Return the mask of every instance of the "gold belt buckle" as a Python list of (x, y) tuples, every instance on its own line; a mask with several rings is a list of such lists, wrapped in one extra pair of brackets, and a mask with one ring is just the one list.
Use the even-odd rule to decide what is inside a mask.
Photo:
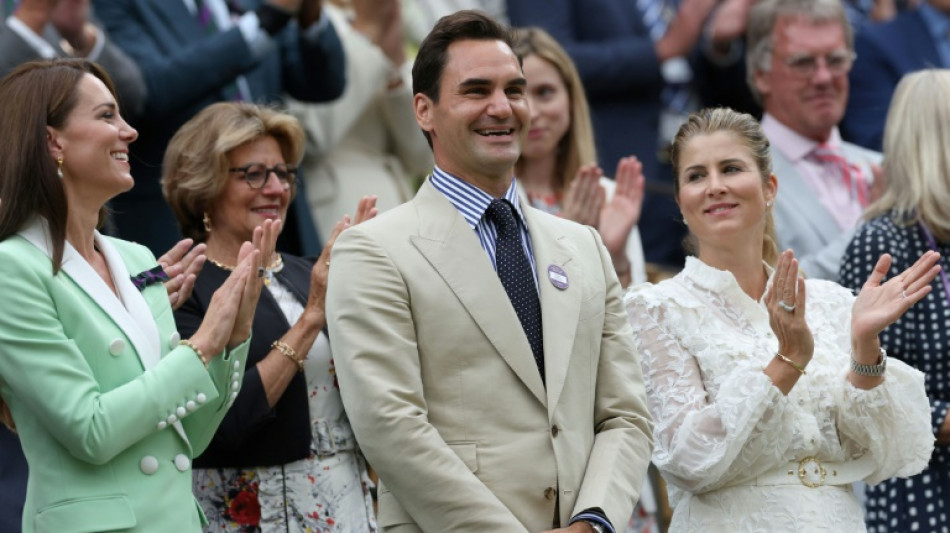
[[(826, 474), (826, 470), (820, 461), (815, 456), (809, 456), (800, 461), (798, 469), (798, 475), (801, 482), (804, 486), (811, 488), (817, 488), (825, 485)], [(814, 466), (811, 467), (812, 462)]]

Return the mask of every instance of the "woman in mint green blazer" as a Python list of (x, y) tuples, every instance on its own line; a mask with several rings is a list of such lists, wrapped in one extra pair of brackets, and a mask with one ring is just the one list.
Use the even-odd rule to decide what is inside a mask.
[(261, 263), (271, 252), (280, 223), (267, 224), (255, 231), (254, 242), (243, 245), (240, 264), (215, 296), (215, 304), (191, 339), (179, 339), (158, 263), (145, 247), (103, 236), (97, 230), (107, 200), (132, 187), (127, 148), (138, 135), (121, 117), (110, 80), (98, 66), (81, 60), (52, 60), (25, 64), (0, 81), (0, 131), (8, 132), (0, 146), (0, 291), (4, 302), (0, 323), (0, 418), (18, 432), (30, 469), (23, 519), (23, 532), (86, 532), (111, 531), (198, 532), (204, 519), (191, 494), (191, 460), (204, 449), (237, 392), (244, 368), (251, 322), (261, 287)]

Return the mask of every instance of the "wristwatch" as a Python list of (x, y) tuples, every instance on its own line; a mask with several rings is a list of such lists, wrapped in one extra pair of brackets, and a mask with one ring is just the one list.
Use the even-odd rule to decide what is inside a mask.
[(887, 358), (886, 351), (881, 346), (879, 362), (875, 365), (868, 365), (859, 363), (852, 358), (851, 361), (851, 370), (857, 374), (870, 377), (877, 377), (883, 375), (886, 369)]
[(584, 522), (588, 523), (596, 533), (605, 533), (606, 529), (603, 525), (598, 522), (589, 520), (584, 520)]

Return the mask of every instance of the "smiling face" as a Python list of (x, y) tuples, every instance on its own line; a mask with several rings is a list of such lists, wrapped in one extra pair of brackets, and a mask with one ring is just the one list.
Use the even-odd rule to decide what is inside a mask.
[(818, 142), (826, 141), (834, 128), (842, 119), (847, 101), (849, 88), (847, 72), (834, 75), (822, 60), (812, 76), (802, 77), (794, 73), (786, 62), (791, 58), (805, 56), (825, 57), (833, 53), (849, 52), (844, 30), (837, 21), (817, 23), (801, 17), (780, 17), (776, 22), (772, 32), (773, 46), (770, 71), (757, 71), (754, 82), (762, 96), (765, 111), (790, 128), (801, 135)]
[(130, 189), (133, 185), (129, 162), (129, 144), (137, 138), (138, 134), (121, 116), (115, 98), (103, 82), (91, 74), (84, 74), (76, 88), (76, 104), (62, 128), (47, 127), (50, 156), (63, 159), (64, 186), (75, 206), (98, 210), (109, 199)]
[(678, 204), (691, 233), (697, 238), (701, 256), (704, 249), (716, 248), (728, 249), (741, 242), (760, 250), (762, 244), (767, 208), (766, 203), (774, 199), (777, 185), (774, 175), (764, 181), (750, 150), (737, 135), (726, 131), (718, 131), (713, 133), (695, 136), (685, 144), (680, 155)]
[(527, 90), (531, 113), (530, 127), (522, 157), (528, 159), (551, 157), (556, 157), (558, 145), (567, 133), (571, 123), (570, 96), (566, 85), (560, 73), (552, 63), (535, 55), (530, 55), (524, 58), (524, 73), (528, 83)]
[[(285, 220), (291, 196), (291, 188), (280, 182), (274, 173), (268, 173), (266, 181), (262, 189), (251, 189), (241, 172), (228, 172), (226, 186), (214, 203), (209, 213), (213, 229), (208, 239), (209, 247), (214, 239), (239, 244), (234, 249), (235, 253), (241, 242), (251, 240), (254, 229), (268, 219), (276, 219)], [(262, 163), (269, 168), (285, 162), (278, 140), (271, 136), (262, 136), (243, 144), (228, 153), (228, 168), (238, 168), (253, 163)]]
[(447, 50), (447, 60), (440, 81), (440, 95), (437, 103), (420, 92), (414, 96), (416, 119), (421, 128), (431, 135), (434, 158), (440, 168), (464, 180), (488, 191), (505, 190), (510, 183), (513, 167), (520, 154), (529, 121), (529, 111), (525, 90), (526, 82), (517, 58), (507, 45), (498, 40), (462, 40), (451, 43)]

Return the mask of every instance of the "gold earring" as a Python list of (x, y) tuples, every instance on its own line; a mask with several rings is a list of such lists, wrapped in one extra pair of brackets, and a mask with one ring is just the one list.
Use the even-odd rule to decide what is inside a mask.
[(212, 225), (210, 217), (208, 213), (204, 212), (202, 221), (203, 223), (204, 229), (209, 235), (212, 231)]
[(57, 175), (60, 180), (64, 179), (63, 170), (63, 163), (64, 161), (62, 157), (58, 157), (56, 160), (57, 164)]

